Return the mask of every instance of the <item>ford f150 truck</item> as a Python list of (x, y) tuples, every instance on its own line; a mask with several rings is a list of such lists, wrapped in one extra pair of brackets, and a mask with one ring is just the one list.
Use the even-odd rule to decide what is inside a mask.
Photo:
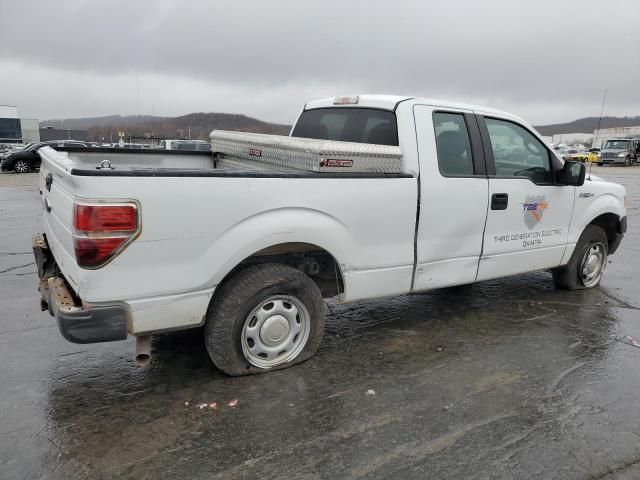
[(625, 188), (592, 176), (585, 181), (585, 166), (578, 162), (563, 162), (528, 124), (516, 116), (488, 108), (418, 98), (368, 95), (315, 101), (307, 104), (288, 137), (212, 131), (212, 152), (135, 151), (104, 149), (41, 149), (40, 191), (44, 212), (44, 233), (33, 237), (43, 307), (56, 317), (62, 335), (72, 342), (85, 343), (124, 340), (129, 334), (137, 337), (137, 359), (148, 363), (150, 334), (203, 326), (206, 346), (214, 364), (229, 375), (246, 375), (287, 367), (311, 357), (320, 344), (324, 323), (324, 298), (336, 297), (341, 303), (467, 284), (538, 270), (551, 270), (556, 287), (568, 289), (593, 288), (599, 284), (609, 256), (615, 252), (626, 230)]

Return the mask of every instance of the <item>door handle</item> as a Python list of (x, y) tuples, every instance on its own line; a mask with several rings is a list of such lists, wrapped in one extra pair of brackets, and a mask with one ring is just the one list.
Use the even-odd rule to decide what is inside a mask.
[(491, 210), (506, 210), (508, 206), (508, 193), (493, 193), (491, 199)]

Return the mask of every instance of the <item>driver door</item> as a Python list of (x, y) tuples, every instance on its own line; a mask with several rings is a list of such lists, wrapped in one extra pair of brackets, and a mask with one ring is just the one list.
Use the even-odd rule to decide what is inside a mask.
[(553, 155), (543, 142), (525, 127), (509, 119), (478, 116), (489, 177), (489, 206), (477, 281), (554, 267), (561, 264), (568, 237), (568, 229), (573, 209), (575, 187), (555, 184)]

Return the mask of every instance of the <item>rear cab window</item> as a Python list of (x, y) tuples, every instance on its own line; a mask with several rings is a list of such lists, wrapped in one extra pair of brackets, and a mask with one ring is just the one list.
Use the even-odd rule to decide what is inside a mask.
[(470, 176), (474, 175), (474, 169), (471, 145), (469, 135), (463, 113), (434, 112), (433, 116), (437, 151), (438, 164), (441, 174), (445, 176)]
[(390, 111), (370, 108), (340, 107), (306, 110), (301, 114), (291, 136), (296, 137), (384, 145), (398, 146), (398, 139), (397, 122), (395, 113)]

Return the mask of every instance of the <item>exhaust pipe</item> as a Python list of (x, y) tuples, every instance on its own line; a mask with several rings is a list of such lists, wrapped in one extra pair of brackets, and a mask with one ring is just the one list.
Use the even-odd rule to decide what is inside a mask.
[(151, 335), (146, 335), (144, 336), (136, 336), (136, 351), (135, 358), (136, 364), (140, 367), (149, 367), (151, 360), (150, 349), (150, 345)]

